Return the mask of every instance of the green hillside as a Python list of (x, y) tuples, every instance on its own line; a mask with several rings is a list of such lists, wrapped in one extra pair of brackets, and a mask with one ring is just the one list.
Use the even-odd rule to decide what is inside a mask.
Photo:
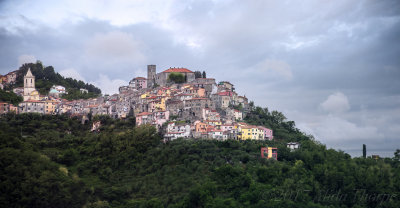
[[(0, 207), (281, 207), (400, 207), (400, 167), (399, 156), (378, 160), (367, 158), (352, 158), (346, 153), (327, 148), (297, 130), (292, 122), (287, 122), (282, 114), (278, 112), (269, 113), (267, 109), (255, 108), (247, 119), (253, 123), (269, 125), (277, 133), (275, 141), (247, 141), (185, 140), (179, 139), (165, 144), (161, 141), (154, 128), (150, 126), (134, 127), (136, 121), (132, 118), (127, 120), (114, 120), (107, 117), (95, 117), (94, 120), (100, 120), (102, 124), (99, 132), (90, 132), (91, 124), (81, 125), (77, 119), (64, 116), (50, 116), (34, 114), (13, 115), (9, 114), (0, 117)], [(260, 148), (266, 146), (278, 147), (278, 161), (262, 159), (260, 155)], [(287, 141), (297, 141), (301, 143), (301, 149), (291, 152), (286, 147)]]
[(14, 105), (18, 105), (18, 103), (23, 101), (23, 99), (22, 97), (17, 95), (11, 91), (9, 92), (8, 92), (4, 90), (0, 89), (0, 100), (1, 102), (5, 102), (10, 103)]
[[(61, 85), (65, 87), (68, 94), (62, 97), (69, 100), (78, 99), (84, 99), (98, 97), (101, 93), (100, 89), (91, 84), (85, 83), (83, 81), (77, 80), (70, 78), (65, 78), (55, 71), (52, 66), (48, 66), (44, 67), (40, 60), (35, 63), (31, 63), (22, 65), (17, 71), (17, 80), (16, 84), (7, 88), (23, 87), (23, 78), (29, 67), (32, 73), (35, 77), (36, 81), (35, 86), (40, 94), (48, 94), (50, 88), (54, 85)], [(83, 94), (79, 92), (80, 88), (88, 89), (88, 93)]]

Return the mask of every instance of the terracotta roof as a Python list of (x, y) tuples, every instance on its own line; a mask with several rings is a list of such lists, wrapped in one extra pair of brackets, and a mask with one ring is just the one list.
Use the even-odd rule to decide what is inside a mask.
[(188, 101), (195, 100), (208, 100), (208, 98), (193, 98)]
[(44, 101), (31, 100), (27, 100), (23, 102), (31, 102), (42, 103)]
[(140, 116), (150, 115), (153, 113), (147, 112), (141, 112), (143, 113), (139, 113), (137, 116), (137, 117)]
[(188, 73), (194, 73), (194, 72), (189, 70), (185, 68), (170, 68), (164, 71), (162, 71), (166, 73), (173, 72)]

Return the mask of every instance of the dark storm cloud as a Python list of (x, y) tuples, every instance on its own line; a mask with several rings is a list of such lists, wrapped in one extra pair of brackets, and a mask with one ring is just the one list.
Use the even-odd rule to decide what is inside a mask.
[[(229, 80), (235, 84), (238, 92), (247, 96), (257, 104), (282, 111), (302, 129), (312, 133), (329, 146), (340, 148), (348, 146), (356, 147), (361, 142), (374, 144), (384, 148), (400, 148), (396, 140), (400, 127), (396, 121), (400, 120), (399, 91), (400, 85), (400, 4), (396, 1), (307, 1), (297, 4), (286, 1), (162, 1), (149, 4), (135, 2), (133, 6), (122, 2), (102, 7), (91, 1), (80, 4), (62, 2), (60, 7), (48, 1), (42, 0), (35, 4), (22, 4), (6, 1), (0, 4), (0, 74), (17, 68), (18, 57), (22, 55), (32, 55), (47, 65), (54, 65), (57, 71), (62, 71), (67, 75), (82, 76), (85, 80), (99, 85), (106, 92), (116, 92), (119, 85), (125, 83), (135, 76), (146, 76), (146, 64), (157, 64), (158, 72), (169, 67), (180, 66), (195, 70), (206, 70), (209, 77), (214, 77), (218, 80)], [(26, 7), (43, 7), (42, 14), (30, 12)]]

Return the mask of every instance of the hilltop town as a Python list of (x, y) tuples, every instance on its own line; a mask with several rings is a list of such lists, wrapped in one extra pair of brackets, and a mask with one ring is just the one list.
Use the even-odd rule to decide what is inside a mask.
[[(128, 86), (119, 86), (119, 94), (101, 96), (96, 98), (74, 100), (70, 101), (62, 99), (60, 95), (67, 93), (64, 86), (54, 85), (47, 95), (41, 95), (35, 88), (35, 77), (29, 69), (24, 76), (24, 87), (12, 89), (14, 93), (23, 97), (23, 101), (16, 106), (5, 102), (0, 103), (0, 113), (15, 112), (15, 113), (64, 114), (81, 118), (83, 123), (89, 121), (94, 115), (106, 115), (116, 119), (125, 119), (129, 117), (135, 117), (137, 126), (148, 124), (155, 126), (163, 136), (165, 141), (173, 140), (181, 137), (186, 138), (206, 138), (222, 140), (229, 139), (248, 140), (273, 140), (273, 131), (267, 127), (250, 125), (242, 121), (251, 108), (247, 98), (237, 94), (233, 84), (228, 81), (217, 81), (213, 78), (207, 78), (205, 72), (192, 71), (186, 68), (170, 68), (157, 73), (156, 65), (147, 65), (147, 77), (135, 77), (130, 81)], [(2, 86), (15, 82), (17, 73), (11, 72), (0, 78)], [(94, 121), (92, 131), (98, 131), (101, 123)], [(81, 89), (81, 93), (87, 93), (86, 89)]]

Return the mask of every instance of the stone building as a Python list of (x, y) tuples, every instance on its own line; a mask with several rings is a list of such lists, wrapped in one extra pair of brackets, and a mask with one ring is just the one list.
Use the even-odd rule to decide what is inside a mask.
[(206, 108), (214, 109), (214, 106), (211, 100), (207, 98), (193, 98), (189, 100), (186, 100), (185, 103), (185, 115), (190, 119), (202, 119), (202, 117), (203, 109)]
[(10, 72), (6, 75), (7, 77), (7, 84), (14, 84), (16, 83), (17, 75), (17, 71), (12, 71), (14, 72)]
[(168, 81), (168, 77), (171, 73), (175, 72), (176, 73), (182, 73), (185, 77), (185, 82), (190, 82), (194, 80), (195, 80), (195, 73), (185, 68), (170, 68), (160, 73), (157, 73), (155, 77), (155, 81), (157, 85), (161, 86), (165, 86), (169, 83)]
[(175, 116), (179, 116), (181, 113), (184, 107), (184, 102), (179, 100), (167, 100), (166, 103), (166, 108), (170, 113), (171, 115)]
[(221, 93), (213, 94), (212, 93), (211, 98), (216, 107), (216, 108), (225, 109), (229, 107), (231, 100), (230, 92), (219, 92)]
[(19, 105), (19, 113), (36, 113), (45, 114), (45, 102), (43, 101), (30, 100), (22, 102)]
[(206, 97), (210, 97), (211, 95), (212, 94), (217, 93), (217, 86), (214, 78), (198, 78), (190, 82), (194, 87), (203, 88), (204, 88)]
[(156, 65), (148, 65), (147, 68), (147, 88), (151, 88), (154, 87), (156, 76)]

